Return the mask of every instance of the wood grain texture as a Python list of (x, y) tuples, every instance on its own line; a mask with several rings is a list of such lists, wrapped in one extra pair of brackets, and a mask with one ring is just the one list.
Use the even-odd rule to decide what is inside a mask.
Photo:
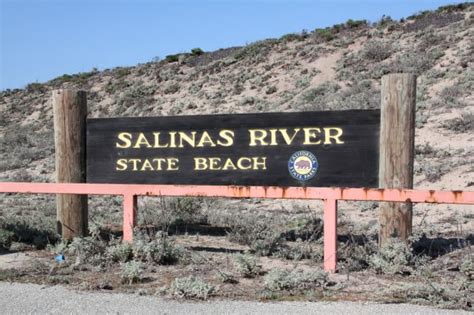
[[(56, 180), (59, 183), (79, 183), (86, 182), (85, 145), (85, 124), (87, 113), (87, 109), (86, 92), (65, 89), (63, 90), (56, 90), (52, 92), (52, 100), (54, 116), (55, 152)], [(70, 240), (77, 236), (86, 236), (88, 229), (88, 217), (87, 196), (81, 195), (57, 195), (57, 223), (58, 231), (64, 239)]]
[[(379, 182), (381, 188), (413, 188), (414, 141), (415, 124), (416, 78), (414, 74), (390, 74), (382, 77), (381, 100), (380, 158), (379, 167)], [(379, 217), (380, 223), (379, 240), (382, 245), (391, 237), (398, 237), (405, 240), (412, 234), (412, 203), (401, 204), (397, 203), (382, 203)]]
[[(380, 114), (379, 110), (352, 110), (316, 112), (248, 114), (157, 117), (87, 119), (87, 181), (93, 183), (165, 184), (240, 185), (329, 187), (378, 187), (378, 153)], [(126, 132), (136, 135), (140, 133), (152, 134), (158, 131), (164, 133), (171, 131), (208, 131), (211, 136), (216, 138), (220, 129), (234, 130), (235, 134), (235, 142), (232, 146), (169, 148), (134, 148), (120, 149), (116, 148), (117, 136), (120, 132)], [(249, 128), (301, 128), (313, 126), (322, 127), (335, 126), (342, 127), (344, 144), (303, 145), (304, 135), (298, 134), (291, 145), (249, 146)], [(267, 170), (231, 170), (195, 171), (193, 161), (195, 156), (208, 157), (237, 158), (243, 156), (267, 156)], [(170, 172), (162, 171), (116, 171), (116, 161), (120, 158), (136, 158), (145, 159), (155, 157), (174, 157), (179, 159), (179, 171)], [(288, 165), (291, 154), (301, 150), (308, 150), (316, 156), (319, 166), (316, 174), (312, 179), (302, 182), (295, 179), (289, 174)]]

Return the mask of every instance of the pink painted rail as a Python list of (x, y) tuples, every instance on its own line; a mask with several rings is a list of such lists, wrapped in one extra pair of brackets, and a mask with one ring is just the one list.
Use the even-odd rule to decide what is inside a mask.
[(123, 224), (123, 237), (125, 241), (133, 242), (133, 228), (136, 224), (137, 206), (137, 196), (183, 196), (206, 197), (251, 198), (294, 199), (317, 199), (324, 200), (324, 269), (332, 272), (336, 271), (337, 251), (337, 200), (356, 201), (379, 201), (425, 203), (474, 204), (474, 192), (468, 191), (446, 191), (424, 190), (396, 189), (339, 188), (321, 188), (242, 186), (234, 186), (148, 185), (112, 184), (57, 183), (34, 183), (0, 182), (0, 193), (34, 193), (57, 194), (117, 195), (122, 195), (124, 199), (123, 204), (124, 209)]

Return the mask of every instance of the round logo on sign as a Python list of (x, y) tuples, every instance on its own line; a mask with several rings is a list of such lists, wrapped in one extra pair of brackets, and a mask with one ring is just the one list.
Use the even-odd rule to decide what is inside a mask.
[(291, 176), (296, 179), (300, 181), (306, 181), (312, 178), (316, 175), (319, 165), (316, 156), (312, 153), (308, 151), (298, 151), (292, 154), (288, 162), (288, 169)]

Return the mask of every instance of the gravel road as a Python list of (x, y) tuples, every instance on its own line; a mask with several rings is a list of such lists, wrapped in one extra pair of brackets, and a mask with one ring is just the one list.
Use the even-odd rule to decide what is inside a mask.
[(38, 285), (0, 282), (0, 313), (5, 314), (99, 314), (225, 314), (333, 314), (461, 314), (468, 314), (467, 312), (442, 310), (426, 307), (404, 304), (385, 304), (342, 302), (289, 302), (267, 303), (236, 301), (182, 302), (155, 297), (101, 292), (93, 292), (75, 291), (59, 286), (44, 286)]

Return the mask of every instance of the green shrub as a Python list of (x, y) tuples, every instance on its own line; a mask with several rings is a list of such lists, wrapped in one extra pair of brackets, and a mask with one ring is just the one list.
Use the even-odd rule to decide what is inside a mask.
[(10, 247), (13, 240), (14, 233), (10, 231), (3, 229), (0, 228), (0, 250), (8, 250)]
[(470, 255), (466, 255), (462, 261), (459, 268), (462, 273), (466, 276), (469, 281), (474, 281), (474, 261), (472, 256)]
[(317, 36), (323, 39), (323, 40), (328, 42), (334, 39), (334, 35), (331, 30), (332, 29), (325, 28), (327, 29), (316, 29), (315, 32), (316, 36)]
[(123, 263), (129, 261), (133, 256), (133, 249), (131, 244), (127, 242), (123, 242), (107, 247), (106, 251), (106, 255), (114, 262), (121, 262)]
[(463, 112), (460, 117), (459, 117), (449, 120), (448, 120), (442, 123), (442, 127), (446, 129), (454, 131), (456, 133), (468, 133), (474, 130), (474, 111), (473, 113), (469, 112)]
[(140, 282), (142, 281), (144, 270), (142, 263), (135, 261), (130, 261), (123, 264), (122, 263), (121, 270), (121, 277), (123, 282), (127, 282), (130, 284)]
[(135, 240), (132, 246), (134, 259), (150, 263), (155, 263), (161, 265), (170, 265), (178, 262), (185, 257), (185, 250), (180, 247), (175, 246), (168, 236), (168, 235), (160, 231), (153, 238), (143, 233), (136, 233)]
[(368, 24), (366, 20), (355, 20), (349, 19), (346, 23), (346, 25), (350, 28), (357, 28), (363, 26), (367, 26), (367, 24)]
[(446, 166), (447, 165), (438, 163), (438, 164), (426, 162), (421, 162), (423, 172), (425, 175), (425, 179), (429, 182), (433, 183), (438, 181), (445, 174), (447, 170)]
[(362, 51), (363, 56), (371, 61), (379, 62), (384, 60), (390, 57), (393, 51), (393, 49), (390, 43), (378, 40), (371, 40), (366, 43)]
[(256, 258), (250, 255), (246, 255), (238, 254), (238, 255), (234, 256), (234, 265), (237, 270), (239, 274), (246, 278), (253, 278), (261, 274), (262, 269), (258, 262)]
[(217, 275), (220, 281), (221, 281), (224, 283), (232, 283), (234, 284), (239, 282), (237, 281), (232, 273), (224, 271), (219, 271), (221, 270), (217, 271)]
[(321, 269), (317, 269), (314, 271), (302, 271), (292, 270), (292, 271), (281, 269), (272, 269), (264, 278), (265, 287), (270, 290), (275, 291), (281, 291), (288, 290), (286, 291), (299, 290), (307, 290), (312, 289), (318, 287), (324, 287), (328, 282), (328, 274)]
[(281, 247), (275, 255), (282, 258), (298, 261), (302, 259), (309, 259), (313, 260), (317, 262), (322, 262), (323, 258), (323, 247), (321, 243), (314, 243), (307, 241), (302, 241), (301, 239), (297, 239), (295, 243), (288, 243)]
[(76, 262), (78, 265), (89, 264), (96, 266), (103, 266), (108, 265), (111, 263), (104, 254), (106, 251), (108, 246), (106, 242), (105, 242), (99, 238), (90, 236), (88, 237), (75, 237), (68, 247), (68, 254), (76, 256)]
[(193, 48), (191, 51), (191, 55), (194, 56), (198, 56), (204, 54), (204, 51), (200, 48)]
[(276, 252), (284, 241), (281, 235), (281, 232), (276, 229), (268, 222), (253, 216), (245, 216), (231, 223), (230, 230), (228, 233), (229, 240), (244, 244), (249, 246), (257, 255), (268, 256)]
[(386, 292), (398, 300), (402, 299), (414, 304), (431, 305), (435, 305), (442, 308), (472, 310), (472, 290), (461, 288), (455, 288), (445, 285), (431, 282), (430, 280), (426, 279), (426, 283), (407, 283), (394, 287), (390, 288), (389, 292)]
[(117, 78), (118, 79), (120, 79), (130, 74), (131, 72), (130, 68), (125, 68), (119, 67), (118, 69), (117, 67), (115, 71), (114, 71)]
[(285, 42), (300, 41), (305, 39), (306, 35), (295, 33), (288, 33), (290, 34), (286, 34), (281, 37), (280, 36), (280, 41)]
[(334, 93), (340, 89), (340, 87), (338, 84), (330, 82), (326, 82), (314, 88), (307, 90), (303, 93), (301, 98), (303, 102), (308, 103), (318, 103), (320, 102), (322, 97), (326, 96), (326, 95)]
[(299, 239), (304, 240), (309, 240), (311, 241), (318, 240), (322, 234), (323, 228), (323, 224), (322, 220), (318, 217), (314, 216), (310, 216), (306, 217), (301, 217), (296, 219), (289, 222), (288, 226), (288, 230), (285, 234), (286, 239), (295, 241)]
[(165, 57), (165, 61), (169, 63), (176, 62), (179, 60), (179, 56), (182, 54), (174, 54), (172, 55), (168, 55)]
[(267, 95), (272, 94), (276, 92), (277, 92), (277, 87), (275, 86), (271, 86), (266, 90), (265, 94), (266, 93)]
[(32, 93), (43, 93), (47, 91), (47, 87), (43, 84), (39, 83), (31, 83), (26, 86), (26, 88), (27, 92)]
[(254, 62), (258, 62), (262, 60), (270, 53), (272, 47), (279, 42), (276, 40), (270, 39), (268, 40), (258, 41), (254, 43), (248, 45), (242, 48), (235, 53), (234, 58), (237, 60), (245, 59), (249, 59)]
[(386, 274), (398, 274), (411, 273), (416, 262), (415, 257), (412, 252), (412, 248), (407, 243), (396, 238), (392, 238), (383, 245), (374, 255), (370, 257), (370, 265), (376, 272)]
[(338, 247), (338, 258), (341, 262), (340, 267), (347, 271), (361, 271), (367, 269), (371, 265), (371, 261), (372, 257), (378, 250), (378, 246), (376, 242), (370, 239), (365, 239), (363, 244), (359, 244), (353, 241), (348, 242)]
[(179, 278), (175, 279), (171, 286), (171, 291), (172, 295), (181, 298), (195, 298), (205, 300), (211, 295), (217, 291), (216, 287), (212, 285), (207, 283), (200, 279), (192, 276), (184, 278)]
[(173, 94), (179, 91), (180, 87), (178, 83), (170, 83), (165, 87), (164, 92), (166, 94)]
[(25, 243), (34, 245), (38, 249), (44, 249), (48, 244), (57, 240), (57, 235), (55, 230), (54, 221), (51, 217), (39, 216), (32, 216), (18, 217), (16, 216), (0, 217), (0, 229), (2, 229), (13, 233), (12, 238), (13, 241)]

